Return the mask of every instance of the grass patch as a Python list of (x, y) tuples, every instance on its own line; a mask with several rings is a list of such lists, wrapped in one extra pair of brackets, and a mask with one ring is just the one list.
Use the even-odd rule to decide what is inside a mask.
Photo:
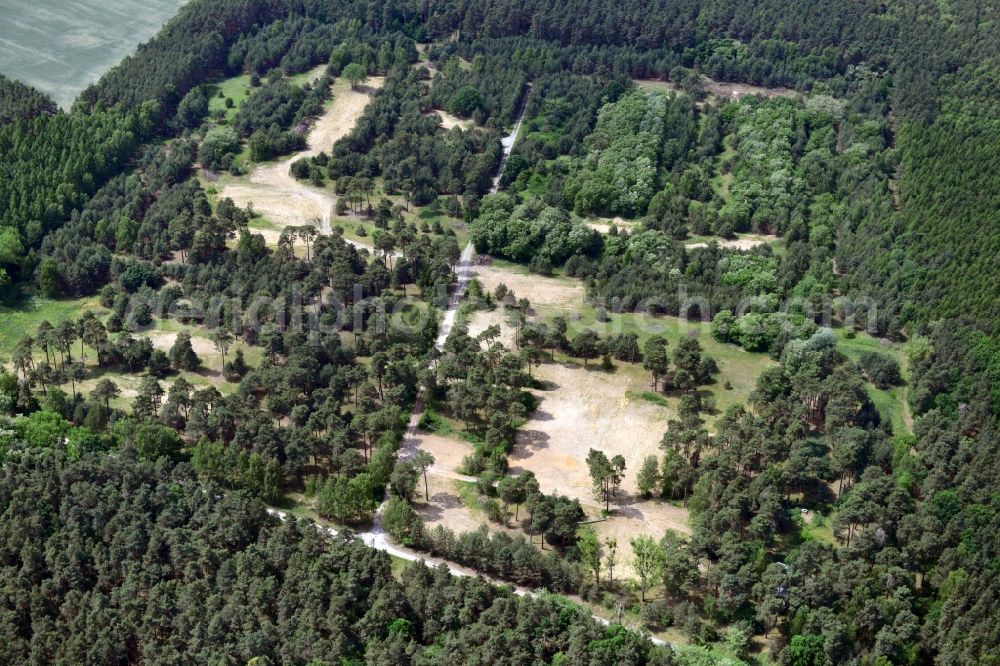
[(626, 396), (631, 399), (642, 400), (665, 407), (669, 407), (669, 401), (664, 395), (647, 390), (642, 391), (627, 391)]
[(405, 573), (411, 563), (407, 560), (389, 553), (391, 572), (394, 578), (399, 582), (403, 582)]
[(262, 216), (257, 216), (248, 221), (247, 225), (249, 229), (263, 231), (276, 231), (281, 229)]
[(321, 64), (306, 71), (287, 77), (288, 81), (294, 85), (302, 87), (319, 79), (323, 74), (327, 68), (327, 64)]
[(484, 441), (482, 437), (476, 433), (465, 430), (459, 421), (438, 412), (431, 406), (427, 406), (419, 422), (418, 427), (426, 432), (444, 437), (448, 437), (461, 440), (473, 444), (478, 444)]
[(861, 355), (866, 352), (875, 352), (887, 355), (893, 358), (899, 363), (901, 375), (904, 382), (902, 386), (881, 389), (871, 384), (867, 385), (869, 396), (883, 418), (891, 422), (894, 433), (912, 433), (912, 420), (909, 409), (907, 384), (909, 379), (907, 360), (902, 346), (861, 332), (855, 333), (853, 337), (848, 337), (848, 331), (841, 327), (834, 331), (837, 339), (837, 349), (854, 362), (858, 361)]
[(805, 519), (799, 510), (792, 510), (791, 520), (798, 527), (800, 542), (813, 541), (819, 542), (837, 547), (839, 545), (833, 533), (834, 514), (826, 515), (813, 512), (809, 521)]
[(460, 480), (453, 480), (453, 486), (464, 506), (471, 511), (477, 511), (481, 512), (484, 511), (479, 492), (474, 483)]
[(31, 298), (20, 306), (14, 307), (0, 307), (0, 363), (7, 363), (18, 341), (25, 335), (34, 335), (40, 323), (45, 320), (54, 325), (65, 319), (78, 319), (87, 309), (99, 314), (107, 312), (100, 304), (97, 296), (83, 298), (54, 300), (38, 298)]
[[(210, 86), (209, 111), (210, 115), (220, 110), (225, 111), (226, 122), (231, 122), (243, 101), (248, 97), (252, 87), (250, 83), (250, 75), (244, 74), (222, 80)], [(233, 100), (232, 108), (226, 108), (225, 97)], [(221, 91), (222, 97), (218, 96)]]

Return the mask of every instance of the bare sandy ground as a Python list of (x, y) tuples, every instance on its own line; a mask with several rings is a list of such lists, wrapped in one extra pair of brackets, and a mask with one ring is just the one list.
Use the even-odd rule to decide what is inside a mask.
[[(146, 334), (153, 344), (154, 348), (169, 352), (179, 335), (175, 332), (153, 331)], [(212, 340), (203, 337), (192, 335), (191, 340), (192, 347), (197, 355), (201, 357), (212, 354), (219, 354)]]
[(569, 278), (547, 277), (494, 266), (476, 266), (473, 271), (473, 276), (479, 280), (485, 290), (492, 292), (501, 282), (514, 292), (517, 298), (527, 297), (535, 311), (546, 313), (556, 310), (568, 312), (578, 311), (584, 303), (585, 290), (581, 282)]
[[(749, 250), (757, 246), (776, 242), (779, 238), (773, 235), (757, 234), (741, 234), (735, 239), (716, 239), (720, 246), (724, 248), (744, 251)], [(691, 249), (703, 247), (707, 247), (707, 243), (703, 242), (687, 243), (685, 247)]]
[(432, 454), (436, 460), (432, 470), (437, 475), (453, 478), (464, 478), (457, 471), (464, 457), (473, 451), (472, 445), (456, 438), (446, 437), (417, 430), (416, 443), (420, 448)]
[(384, 84), (384, 77), (371, 77), (366, 86), (353, 91), (347, 82), (339, 80), (333, 85), (333, 99), (329, 108), (315, 123), (308, 137), (308, 148), (279, 162), (259, 165), (248, 179), (241, 179), (224, 186), (218, 193), (220, 198), (229, 197), (238, 205), (245, 206), (252, 201), (255, 210), (277, 227), (296, 226), (313, 223), (324, 233), (329, 233), (331, 216), (336, 200), (332, 192), (311, 186), (295, 179), (289, 173), (291, 163), (300, 158), (314, 156), (323, 151), (329, 151), (333, 143), (351, 130), (370, 99), (370, 93)]
[(418, 482), (413, 505), (428, 529), (441, 525), (451, 529), (458, 533), (477, 530), (482, 524), (489, 524), (484, 516), (476, 515), (465, 506), (455, 487), (455, 482), (449, 478), (435, 474), (429, 474), (428, 478), (430, 493), (430, 502), (424, 501), (423, 479)]
[[(510, 458), (511, 474), (526, 470), (534, 472), (544, 493), (560, 493), (580, 501), (601, 540), (612, 537), (618, 539), (621, 574), (631, 576), (631, 553), (628, 540), (644, 533), (659, 539), (668, 529), (690, 534), (687, 509), (660, 501), (639, 498), (635, 475), (646, 455), (662, 456), (659, 444), (673, 410), (628, 395), (649, 389), (645, 374), (622, 367), (611, 373), (574, 364), (545, 363), (532, 372), (547, 385), (545, 390), (536, 391), (541, 406), (521, 429)], [(558, 313), (571, 314), (583, 304), (584, 292), (579, 281), (567, 278), (547, 278), (496, 266), (478, 266), (475, 273), (485, 289), (492, 290), (502, 281), (520, 297), (526, 297), (543, 316)], [(600, 520), (604, 505), (595, 496), (585, 459), (590, 447), (604, 451), (609, 458), (620, 453), (626, 460), (625, 478), (608, 520)], [(494, 323), (501, 328), (501, 341), (512, 347), (513, 333), (500, 309), (475, 313), (469, 322), (470, 334), (475, 335)], [(443, 454), (441, 447), (456, 447), (446, 439), (433, 443), (438, 460), (462, 460), (458, 453)]]
[(759, 95), (770, 98), (781, 97), (789, 97), (798, 94), (796, 91), (785, 88), (771, 88), (740, 83), (720, 82), (714, 80), (708, 77), (702, 76), (705, 88), (709, 93), (723, 98), (736, 99), (744, 95), (751, 94)]
[(474, 531), (485, 523), (492, 532), (505, 528), (489, 521), (481, 511), (471, 509), (465, 505), (457, 489), (460, 482), (470, 482), (476, 479), (459, 474), (458, 470), (464, 457), (473, 451), (472, 445), (458, 439), (417, 431), (417, 446), (435, 456), (435, 463), (428, 472), (429, 501), (425, 500), (423, 479), (418, 480), (414, 506), (429, 529), (441, 524), (457, 532)]
[(602, 234), (606, 235), (610, 233), (611, 225), (614, 224), (620, 230), (625, 230), (633, 228), (637, 222), (626, 220), (619, 216), (610, 220), (603, 218), (598, 218), (586, 221), (586, 225)]
[(498, 341), (509, 349), (513, 350), (515, 346), (515, 332), (506, 322), (506, 315), (502, 306), (490, 311), (477, 311), (470, 319), (468, 323), (469, 334), (472, 338), (477, 336), (490, 326), (496, 325), (500, 327), (500, 334)]
[(636, 493), (635, 474), (645, 456), (659, 453), (659, 445), (671, 412), (662, 406), (628, 397), (626, 392), (647, 390), (646, 382), (622, 372), (605, 372), (598, 369), (559, 363), (546, 363), (535, 370), (535, 376), (545, 382), (547, 390), (537, 392), (542, 404), (521, 430), (510, 460), (515, 473), (526, 468), (537, 474), (543, 491), (564, 493), (586, 504), (597, 505), (585, 459), (590, 448), (602, 450), (610, 457), (621, 453), (626, 461), (626, 476), (621, 489), (627, 493)]
[(442, 126), (445, 130), (449, 130), (455, 127), (459, 127), (466, 131), (476, 125), (472, 120), (464, 120), (460, 118), (442, 110), (436, 110), (432, 113), (436, 113), (442, 120)]
[[(591, 525), (602, 541), (614, 537), (618, 543), (621, 575), (632, 575), (629, 539), (641, 535), (650, 535), (659, 540), (668, 529), (690, 534), (687, 510), (659, 500), (641, 500), (636, 484), (636, 473), (647, 455), (663, 456), (659, 444), (671, 411), (661, 406), (628, 397), (626, 392), (647, 389), (646, 383), (619, 372), (611, 373), (574, 366), (549, 363), (535, 369), (535, 375), (548, 383), (549, 390), (537, 392), (542, 404), (521, 430), (510, 458), (512, 475), (527, 469), (535, 473), (543, 492), (561, 494), (579, 500), (590, 520), (600, 520)], [(595, 496), (585, 459), (590, 448), (601, 450), (609, 457), (620, 454), (626, 459), (625, 476), (621, 488), (611, 503), (611, 516), (600, 521), (605, 504)]]
[[(522, 429), (510, 458), (511, 475), (528, 469), (535, 473), (543, 492), (562, 494), (579, 500), (602, 543), (609, 538), (615, 538), (619, 545), (619, 572), (624, 576), (632, 575), (630, 539), (639, 535), (650, 535), (658, 539), (668, 530), (690, 533), (687, 509), (656, 500), (642, 500), (637, 493), (635, 474), (645, 455), (661, 455), (658, 446), (670, 412), (663, 407), (627, 397), (626, 392), (645, 388), (645, 381), (617, 373), (611, 374), (570, 365), (545, 364), (534, 373), (548, 383), (548, 390), (536, 392), (542, 399), (541, 407)], [(472, 451), (471, 445), (458, 439), (418, 432), (418, 446), (434, 455), (435, 463), (427, 475), (431, 499), (424, 501), (422, 478), (419, 483), (414, 506), (428, 528), (442, 525), (458, 532), (474, 530), (485, 524), (492, 531), (518, 532), (513, 525), (507, 528), (488, 521), (482, 511), (466, 507), (457, 488), (458, 482), (473, 480), (457, 472), (462, 459)], [(602, 449), (609, 457), (621, 453), (626, 459), (626, 477), (618, 494), (612, 503), (612, 516), (602, 520), (603, 505), (594, 495), (585, 459), (589, 448)]]
[[(735, 100), (744, 95), (751, 94), (760, 95), (769, 98), (794, 96), (800, 94), (793, 90), (785, 88), (771, 88), (740, 83), (724, 82), (717, 81), (709, 77), (703, 75), (702, 79), (705, 90), (710, 94), (724, 99)], [(635, 83), (641, 88), (649, 90), (662, 90), (679, 91), (677, 85), (672, 82), (655, 79), (636, 79)]]

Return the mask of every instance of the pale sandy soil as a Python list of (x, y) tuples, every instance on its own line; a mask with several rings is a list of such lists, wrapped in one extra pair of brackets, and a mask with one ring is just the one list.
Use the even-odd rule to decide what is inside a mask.
[(711, 94), (721, 97), (735, 100), (744, 95), (751, 94), (759, 95), (770, 98), (781, 97), (787, 97), (797, 95), (796, 91), (785, 88), (770, 88), (739, 83), (719, 82), (703, 75), (704, 87)]
[(472, 445), (456, 438), (445, 437), (418, 430), (416, 437), (417, 445), (434, 456), (435, 463), (428, 472), (429, 501), (425, 500), (423, 477), (419, 479), (414, 497), (414, 506), (429, 529), (440, 524), (457, 532), (474, 531), (484, 523), (493, 531), (503, 528), (491, 522), (481, 512), (470, 509), (463, 502), (456, 488), (459, 482), (470, 482), (476, 479), (459, 474), (458, 470), (464, 457), (473, 451)]
[(621, 372), (607, 372), (564, 363), (546, 363), (534, 370), (535, 376), (545, 382), (547, 390), (537, 391), (541, 405), (521, 430), (510, 460), (515, 472), (528, 469), (536, 473), (544, 493), (558, 492), (580, 499), (581, 503), (597, 505), (585, 459), (590, 448), (602, 450), (610, 457), (619, 454), (625, 456), (627, 472), (621, 489), (630, 495), (636, 492), (635, 474), (645, 456), (659, 453), (659, 444), (672, 411), (659, 405), (627, 397), (626, 392), (647, 390), (646, 382)]
[(416, 437), (417, 446), (433, 455), (436, 461), (431, 470), (437, 475), (459, 479), (468, 478), (461, 475), (457, 472), (464, 457), (473, 451), (473, 446), (456, 438), (442, 436), (418, 430)]
[[(178, 335), (176, 332), (156, 331), (151, 331), (145, 335), (149, 338), (155, 348), (168, 352), (176, 341)], [(203, 337), (192, 335), (191, 340), (192, 347), (197, 355), (201, 357), (212, 354), (219, 354), (212, 340)]]
[[(755, 234), (741, 234), (735, 239), (717, 239), (718, 244), (724, 248), (745, 251), (760, 245), (773, 243), (777, 241), (778, 237), (773, 235)], [(707, 243), (703, 242), (687, 243), (685, 247), (691, 249), (703, 247), (707, 247)]]
[[(580, 501), (602, 543), (608, 538), (616, 538), (619, 545), (619, 570), (623, 576), (632, 575), (629, 539), (645, 534), (660, 538), (668, 529), (690, 534), (687, 509), (664, 502), (639, 498), (635, 484), (635, 474), (644, 457), (650, 454), (660, 456), (659, 444), (670, 411), (660, 406), (626, 397), (626, 391), (646, 388), (644, 380), (559, 364), (545, 364), (533, 372), (548, 383), (548, 390), (536, 392), (543, 399), (540, 408), (522, 429), (510, 458), (512, 475), (528, 469), (534, 472), (543, 492), (563, 494)], [(455, 438), (418, 432), (418, 446), (434, 455), (435, 463), (428, 475), (430, 502), (424, 501), (422, 477), (419, 482), (414, 505), (428, 527), (443, 525), (459, 532), (473, 530), (484, 524), (492, 531), (518, 532), (514, 527), (504, 528), (489, 521), (482, 512), (465, 506), (456, 488), (457, 482), (473, 480), (457, 472), (462, 459), (472, 451), (472, 445)], [(617, 496), (612, 503), (612, 516), (602, 521), (603, 504), (594, 496), (585, 459), (589, 448), (599, 448), (610, 457), (620, 453), (626, 458), (626, 477)]]
[(534, 310), (544, 313), (554, 310), (559, 310), (568, 312), (577, 311), (583, 306), (585, 293), (584, 287), (579, 281), (568, 278), (546, 277), (534, 274), (520, 272), (495, 266), (474, 266), (472, 275), (479, 280), (485, 290), (491, 292), (502, 282), (515, 293), (516, 298), (528, 298)]
[(436, 110), (432, 112), (436, 114), (442, 119), (442, 126), (445, 130), (449, 130), (455, 127), (459, 127), (466, 131), (476, 125), (472, 120), (464, 120), (445, 111), (441, 110)]
[(647, 389), (646, 382), (619, 372), (611, 373), (556, 363), (547, 363), (534, 370), (535, 375), (548, 383), (548, 390), (536, 392), (541, 399), (540, 407), (520, 431), (510, 461), (512, 475), (526, 469), (535, 473), (543, 492), (561, 494), (579, 500), (590, 520), (600, 520), (604, 504), (595, 496), (585, 459), (590, 448), (602, 450), (610, 458), (620, 453), (626, 460), (625, 477), (616, 498), (612, 498), (610, 518), (591, 525), (602, 541), (612, 536), (618, 540), (621, 575), (631, 575), (631, 552), (628, 543), (631, 538), (646, 534), (658, 539), (669, 529), (690, 534), (687, 510), (658, 500), (641, 500), (636, 485), (636, 473), (647, 455), (663, 456), (659, 444), (673, 410), (626, 396), (627, 392)]
[(450, 479), (437, 475), (429, 474), (428, 478), (430, 493), (430, 502), (424, 502), (424, 490), (422, 477), (418, 482), (413, 505), (428, 529), (441, 525), (457, 532), (476, 531), (485, 521), (484, 517), (476, 516), (464, 506), (460, 496), (454, 488), (454, 482)]
[(490, 326), (495, 325), (499, 326), (501, 331), (498, 341), (509, 349), (513, 350), (515, 345), (515, 330), (506, 324), (506, 317), (503, 306), (500, 306), (491, 311), (477, 311), (470, 317), (468, 325), (469, 333), (470, 337), (476, 337)]
[(356, 91), (351, 89), (347, 82), (339, 80), (333, 85), (333, 99), (328, 109), (315, 123), (308, 137), (308, 148), (279, 162), (259, 165), (247, 179), (243, 178), (222, 187), (218, 194), (219, 198), (230, 197), (240, 207), (252, 202), (255, 210), (277, 227), (294, 226), (314, 223), (321, 232), (328, 233), (336, 197), (331, 191), (311, 186), (295, 179), (289, 173), (291, 163), (300, 158), (313, 156), (322, 151), (329, 151), (333, 143), (351, 130), (370, 99), (370, 93), (383, 85), (384, 77), (371, 77), (367, 84)]
[(612, 219), (602, 218), (597, 218), (586, 221), (586, 225), (602, 234), (607, 235), (610, 231), (612, 223), (616, 225), (620, 231), (630, 229), (637, 225), (635, 221), (626, 220), (619, 216)]
[[(788, 97), (800, 94), (793, 90), (785, 88), (771, 88), (740, 83), (720, 82), (703, 75), (702, 79), (705, 90), (711, 95), (730, 100), (735, 100), (744, 95), (755, 94), (770, 98), (781, 97)], [(678, 87), (672, 82), (655, 79), (634, 79), (636, 85), (642, 89), (651, 90), (660, 90), (679, 91)]]
[[(261, 235), (268, 246), (277, 246), (281, 233), (281, 229), (271, 229), (251, 228), (250, 231), (253, 234)], [(304, 242), (297, 240), (293, 246), (293, 250), (296, 256), (301, 257), (306, 257), (306, 248)], [(346, 242), (359, 248), (374, 252), (373, 247), (352, 239), (345, 239)]]
[[(138, 394), (138, 388), (142, 378), (134, 375), (123, 375), (107, 376), (102, 375), (76, 382), (76, 391), (87, 397), (105, 377), (112, 381), (119, 389), (119, 399), (131, 402)], [(72, 386), (69, 382), (64, 385), (68, 394)]]

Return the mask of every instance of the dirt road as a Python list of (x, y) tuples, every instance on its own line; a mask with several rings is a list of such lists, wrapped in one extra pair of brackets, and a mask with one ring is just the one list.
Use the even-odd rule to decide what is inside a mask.
[(337, 198), (331, 190), (314, 187), (290, 176), (290, 166), (296, 160), (330, 150), (333, 144), (351, 130), (369, 102), (371, 93), (380, 88), (384, 82), (384, 77), (369, 78), (368, 85), (352, 90), (347, 82), (339, 80), (332, 86), (333, 96), (331, 105), (315, 123), (308, 137), (308, 148), (278, 162), (258, 165), (248, 179), (242, 179), (224, 186), (218, 193), (220, 198), (229, 197), (240, 207), (252, 202), (255, 210), (266, 217), (277, 228), (313, 223), (323, 233), (330, 233), (332, 212)]

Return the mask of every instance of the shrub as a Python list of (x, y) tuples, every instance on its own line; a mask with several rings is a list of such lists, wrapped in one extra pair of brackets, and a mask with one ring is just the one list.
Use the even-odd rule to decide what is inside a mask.
[(898, 386), (902, 381), (899, 362), (887, 354), (872, 351), (868, 351), (861, 354), (858, 362), (865, 375), (877, 386), (883, 389), (893, 386)]

